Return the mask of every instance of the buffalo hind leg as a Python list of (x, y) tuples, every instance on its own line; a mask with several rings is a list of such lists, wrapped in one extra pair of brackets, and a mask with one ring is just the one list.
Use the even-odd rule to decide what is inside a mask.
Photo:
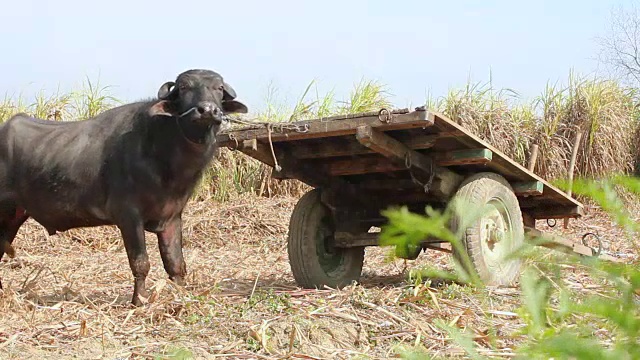
[(150, 269), (150, 265), (146, 248), (143, 223), (134, 218), (129, 218), (118, 226), (121, 232), (130, 266), (134, 279), (134, 289), (132, 299), (133, 306), (142, 306), (142, 301), (140, 297), (148, 298), (148, 294), (145, 283)]
[(157, 233), (160, 254), (163, 262), (164, 268), (168, 275), (170, 280), (181, 286), (185, 286), (186, 264), (183, 257), (182, 246), (182, 221), (181, 216), (177, 216), (176, 218), (167, 223), (163, 231)]
[[(22, 225), (29, 217), (24, 209), (13, 206), (8, 213), (12, 215), (7, 215), (6, 211), (2, 211), (2, 217), (0, 220), (0, 261), (6, 252), (12, 259), (15, 255), (15, 252), (12, 246), (12, 244), (16, 236), (19, 229)], [(1, 280), (0, 281), (0, 289), (3, 288)]]

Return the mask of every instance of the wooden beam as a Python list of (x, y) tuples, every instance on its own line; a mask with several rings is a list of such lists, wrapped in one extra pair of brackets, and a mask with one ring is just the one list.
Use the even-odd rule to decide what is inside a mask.
[(490, 163), (492, 160), (492, 151), (488, 149), (470, 149), (451, 151), (437, 154), (436, 157), (437, 164), (441, 166), (470, 165), (484, 165)]
[(546, 234), (539, 230), (525, 227), (525, 234), (530, 240), (534, 239), (537, 241), (545, 240), (546, 242), (539, 245), (552, 249), (566, 252), (570, 251), (585, 256), (593, 256), (594, 254), (591, 248), (579, 243), (575, 243), (568, 239), (551, 234), (546, 233)]
[(540, 181), (533, 181), (531, 182), (520, 182), (512, 183), (511, 185), (514, 191), (517, 196), (522, 196), (526, 197), (531, 196), (538, 196), (543, 194), (544, 184)]
[(356, 139), (364, 146), (390, 159), (397, 164), (407, 165), (407, 161), (409, 161), (409, 167), (420, 170), (428, 175), (434, 170), (434, 164), (432, 159), (413, 150), (408, 148), (406, 145), (387, 135), (374, 129), (370, 126), (359, 126), (356, 130)]
[[(539, 230), (528, 227), (525, 227), (525, 235), (528, 241), (537, 240), (536, 243), (542, 240), (548, 241), (539, 245), (541, 246), (566, 253), (572, 252), (584, 256), (596, 256), (591, 248), (580, 243), (577, 243), (565, 238), (551, 234), (546, 234)], [(598, 258), (607, 261), (622, 263), (622, 259), (606, 254), (601, 254), (596, 257)]]
[(391, 172), (406, 170), (404, 155), (409, 153), (412, 161), (416, 162), (416, 166), (423, 169), (428, 168), (427, 159), (434, 159), (436, 168), (442, 172), (451, 172), (445, 166), (462, 165), (472, 165), (485, 164), (491, 161), (491, 151), (486, 149), (465, 150), (442, 153), (426, 154), (419, 153), (381, 132), (376, 132), (375, 135), (364, 134), (365, 130), (362, 130), (360, 142), (366, 147), (390, 160), (386, 161), (375, 155), (363, 155), (355, 157), (341, 158), (325, 162), (329, 167), (331, 174), (336, 176)]
[[(336, 157), (372, 154), (376, 152), (364, 146), (358, 142), (354, 141), (341, 142), (337, 143), (332, 140), (328, 141), (309, 143), (304, 143), (296, 144), (295, 157), (299, 159), (314, 159)], [(434, 135), (422, 134), (418, 135), (412, 134), (400, 134), (394, 137), (409, 148), (415, 150), (421, 150), (428, 149), (434, 146), (437, 140), (449, 137), (460, 136), (452, 133), (450, 134), (440, 134)]]
[[(367, 246), (379, 246), (379, 240), (380, 232), (352, 234), (348, 232), (339, 231), (334, 234), (334, 246), (340, 248), (345, 248)], [(450, 249), (450, 244), (439, 239), (433, 238), (428, 238), (421, 242), (423, 247), (437, 248), (440, 249), (444, 248), (446, 251), (447, 245)]]
[(379, 232), (371, 233), (351, 234), (347, 232), (336, 232), (334, 235), (334, 246), (340, 248), (360, 247), (369, 246), (379, 246)]
[[(355, 134), (356, 127), (365, 125), (380, 129), (382, 131), (417, 128), (425, 128), (433, 125), (434, 117), (423, 109), (412, 111), (404, 109), (394, 111), (389, 115), (380, 115), (376, 112), (317, 119), (287, 123), (280, 127), (275, 122), (271, 128), (271, 141), (278, 142), (304, 139), (323, 138)], [(234, 147), (236, 140), (241, 141), (253, 139), (267, 139), (270, 131), (265, 127), (258, 128), (229, 130), (220, 133), (217, 138), (220, 146)]]
[(256, 139), (246, 140), (239, 143), (237, 148), (233, 149), (235, 151), (239, 151), (270, 166), (274, 167), (274, 162), (273, 157), (270, 152), (268, 148), (264, 146), (260, 146)]
[[(414, 172), (414, 177), (419, 177), (420, 182), (427, 183), (429, 178), (433, 180), (428, 192), (441, 197), (450, 197), (463, 179), (461, 176), (447, 169), (434, 164), (433, 158), (408, 148), (406, 145), (391, 137), (369, 126), (359, 126), (356, 131), (356, 139), (363, 145), (368, 148), (381, 154), (385, 157), (391, 160), (391, 162), (377, 162), (373, 164), (364, 164), (373, 167), (390, 165), (398, 170), (408, 169)], [(334, 175), (335, 167), (329, 166), (329, 172)], [(362, 173), (370, 172), (366, 167)], [(383, 173), (386, 169), (380, 169)], [(348, 170), (343, 167), (343, 171)], [(362, 162), (357, 161), (358, 165)]]
[(580, 217), (584, 215), (584, 211), (582, 207), (576, 206), (558, 206), (548, 207), (538, 206), (538, 207), (527, 209), (528, 214), (536, 219), (562, 219), (567, 217), (572, 218)]

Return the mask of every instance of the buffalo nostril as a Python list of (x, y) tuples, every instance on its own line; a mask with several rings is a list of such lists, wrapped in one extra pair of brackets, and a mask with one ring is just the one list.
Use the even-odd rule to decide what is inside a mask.
[(198, 113), (200, 114), (204, 114), (207, 110), (206, 108), (202, 106), (198, 106), (197, 109)]

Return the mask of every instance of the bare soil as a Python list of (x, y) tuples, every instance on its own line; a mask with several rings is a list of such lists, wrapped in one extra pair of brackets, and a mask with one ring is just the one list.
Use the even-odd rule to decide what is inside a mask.
[[(430, 263), (446, 270), (449, 266), (449, 254), (431, 250), (420, 255), (416, 261), (391, 260), (389, 248), (367, 248), (362, 284), (339, 290), (307, 290), (297, 287), (291, 274), (286, 251), (286, 236), (290, 213), (297, 199), (292, 197), (251, 198), (233, 200), (223, 204), (207, 201), (189, 203), (185, 217), (184, 250), (189, 273), (186, 288), (178, 288), (165, 278), (155, 236), (148, 234), (147, 243), (152, 267), (147, 284), (152, 294), (148, 304), (138, 309), (130, 305), (133, 281), (119, 233), (115, 227), (77, 229), (49, 237), (42, 227), (29, 219), (14, 242), (17, 254), (15, 259), (3, 259), (0, 268), (4, 289), (0, 294), (0, 359), (125, 359), (184, 358), (180, 354), (190, 353), (196, 359), (231, 358), (395, 358), (401, 349), (418, 345), (434, 356), (455, 357), (464, 353), (445, 333), (434, 325), (435, 319), (472, 331), (481, 354), (505, 358), (512, 357), (519, 338), (516, 332), (524, 324), (517, 312), (520, 303), (518, 287), (488, 288), (484, 293), (451, 283), (439, 286), (422, 283), (417, 286), (407, 278), (408, 271)], [(586, 231), (598, 232), (610, 253), (633, 261), (637, 257), (619, 229), (597, 209), (590, 209), (584, 219), (572, 222), (566, 231), (560, 222), (551, 230), (577, 240)], [(599, 285), (577, 270), (567, 276), (567, 283), (588, 292)]]

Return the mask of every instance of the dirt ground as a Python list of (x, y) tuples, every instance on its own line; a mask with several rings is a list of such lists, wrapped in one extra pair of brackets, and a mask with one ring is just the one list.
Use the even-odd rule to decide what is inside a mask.
[[(361, 285), (340, 290), (305, 290), (297, 287), (291, 274), (286, 251), (286, 236), (289, 217), (296, 198), (247, 199), (221, 204), (210, 202), (190, 203), (185, 217), (184, 250), (189, 273), (186, 288), (177, 288), (167, 281), (154, 236), (148, 235), (148, 249), (152, 266), (147, 285), (151, 290), (150, 304), (134, 309), (130, 304), (133, 281), (119, 234), (114, 227), (75, 230), (51, 236), (31, 220), (21, 230), (15, 243), (16, 259), (2, 259), (0, 273), (5, 289), (0, 294), (0, 359), (182, 359), (187, 352), (197, 359), (230, 358), (395, 358), (403, 347), (420, 345), (434, 356), (451, 357), (464, 353), (433, 323), (437, 319), (473, 331), (481, 354), (505, 358), (512, 357), (517, 337), (512, 334), (523, 324), (516, 312), (520, 301), (517, 287), (489, 288), (484, 295), (459, 285), (417, 286), (407, 280), (407, 271), (428, 264), (448, 268), (448, 254), (430, 250), (415, 261), (388, 260), (389, 248), (367, 248)], [(622, 239), (621, 233), (598, 209), (591, 209), (583, 220), (571, 221), (570, 230), (563, 230), (560, 221), (553, 231), (578, 236), (588, 231), (598, 231), (609, 252), (626, 258), (634, 258), (632, 250)], [(567, 280), (575, 287), (589, 288), (589, 279), (577, 271)]]

